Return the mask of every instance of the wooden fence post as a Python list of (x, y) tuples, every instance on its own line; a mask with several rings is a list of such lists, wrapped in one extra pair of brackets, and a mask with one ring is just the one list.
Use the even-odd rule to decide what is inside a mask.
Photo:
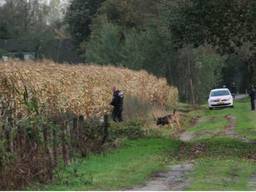
[(79, 138), (78, 122), (78, 121), (77, 117), (74, 117), (73, 120), (73, 126), (71, 130), (72, 130), (71, 136), (72, 134), (71, 143), (72, 147), (77, 148), (78, 148)]
[(4, 131), (6, 143), (6, 150), (9, 152), (11, 152), (11, 143), (10, 138), (11, 140), (10, 135), (10, 127), (8, 127), (8, 124), (4, 126)]
[[(58, 165), (57, 164), (57, 138), (56, 127), (54, 127), (52, 132), (53, 146), (53, 152), (54, 166)], [(53, 123), (56, 125), (56, 122)]]
[(85, 147), (83, 146), (85, 145), (84, 140), (85, 136), (84, 132), (85, 133), (84, 129), (85, 121), (84, 116), (80, 115), (78, 119), (78, 139), (79, 137), (78, 142), (78, 146), (81, 156), (85, 157), (87, 155), (87, 151)]
[(16, 146), (16, 151), (17, 151), (22, 154), (24, 151), (26, 144), (26, 139), (25, 132), (23, 128), (24, 127), (18, 126), (17, 127), (17, 133), (16, 140), (16, 144), (15, 148)]
[(73, 150), (72, 145), (73, 147), (74, 138), (73, 140), (74, 136), (73, 129), (72, 130), (73, 126), (73, 125), (70, 124), (70, 120), (69, 118), (66, 129), (67, 133), (66, 134), (68, 138), (67, 139), (68, 142), (67, 143), (68, 150), (69, 162), (73, 161), (72, 160), (73, 154)]
[(104, 115), (103, 131), (103, 138), (101, 144), (103, 145), (106, 141), (108, 137), (109, 133), (108, 131), (109, 123), (109, 116), (108, 115)]
[(46, 124), (43, 128), (43, 133), (44, 143), (44, 147), (46, 160), (45, 164), (46, 163), (47, 172), (47, 176), (51, 181), (53, 177), (52, 171), (53, 169), (53, 164), (52, 166), (53, 160), (52, 153), (50, 152), (49, 145), (48, 146), (49, 141), (48, 128)]
[(62, 148), (63, 158), (64, 162), (66, 165), (70, 163), (69, 151), (68, 146), (67, 130), (67, 123), (65, 120), (62, 127), (62, 133), (61, 135), (62, 139), (61, 137), (62, 141)]
[(78, 134), (77, 137), (79, 142), (78, 145), (79, 148), (82, 141), (82, 135), (84, 124), (84, 116), (80, 115), (78, 119), (78, 123), (77, 134)]
[(13, 119), (11, 117), (7, 117), (7, 120), (4, 126), (5, 137), (6, 141), (6, 150), (9, 152), (14, 152), (14, 143), (12, 135), (13, 123)]

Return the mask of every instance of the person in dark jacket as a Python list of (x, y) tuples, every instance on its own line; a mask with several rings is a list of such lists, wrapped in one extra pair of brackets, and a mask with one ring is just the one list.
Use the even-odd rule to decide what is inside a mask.
[(113, 106), (112, 117), (113, 121), (118, 122), (116, 121), (121, 122), (123, 121), (122, 115), (123, 107), (123, 103), (124, 95), (122, 91), (116, 89), (115, 85), (112, 89), (113, 93), (113, 98), (110, 104), (111, 105)]
[(249, 92), (249, 94), (251, 102), (251, 110), (254, 111), (255, 111), (255, 105), (256, 95), (256, 91), (254, 86), (251, 86), (251, 88)]

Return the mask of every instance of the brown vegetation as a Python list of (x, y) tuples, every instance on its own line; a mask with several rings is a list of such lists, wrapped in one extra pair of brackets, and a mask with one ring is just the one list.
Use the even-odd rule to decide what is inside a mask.
[[(91, 152), (97, 152), (101, 150), (108, 136), (108, 125), (107, 115), (110, 111), (109, 103), (112, 97), (111, 88), (114, 85), (123, 90), (127, 96), (135, 98), (136, 103), (145, 103), (140, 106), (155, 104), (160, 106), (171, 105), (175, 105), (177, 97), (177, 92), (176, 88), (168, 86), (166, 80), (157, 78), (143, 71), (136, 72), (127, 69), (110, 67), (103, 67), (91, 65), (61, 65), (48, 61), (43, 61), (38, 63), (28, 62), (11, 61), (7, 63), (0, 63), (0, 190), (11, 190), (22, 189), (33, 181), (40, 182), (47, 182), (52, 180), (54, 175), (53, 170), (61, 159), (65, 164), (69, 164), (76, 155), (85, 156)], [(128, 109), (125, 114), (132, 113), (133, 109)], [(130, 130), (124, 130), (121, 134), (127, 134)], [(104, 115), (104, 122), (98, 119)]]
[(24, 105), (22, 105), (23, 93), (27, 91), (29, 97), (32, 97), (38, 101), (40, 112), (52, 115), (65, 112), (71, 112), (77, 115), (92, 116), (99, 116), (107, 112), (111, 109), (109, 105), (112, 96), (111, 88), (114, 84), (120, 89), (124, 91), (125, 94), (137, 97), (141, 100), (151, 103), (157, 103), (161, 105), (170, 104), (174, 105), (177, 99), (177, 89), (168, 85), (165, 79), (160, 79), (143, 71), (137, 72), (122, 68), (108, 67), (104, 67), (92, 65), (61, 65), (48, 61), (38, 63), (28, 62), (18, 62), (12, 61), (7, 63), (0, 63), (0, 85), (1, 95), (9, 99), (11, 94), (16, 106), (17, 112), (24, 110)]

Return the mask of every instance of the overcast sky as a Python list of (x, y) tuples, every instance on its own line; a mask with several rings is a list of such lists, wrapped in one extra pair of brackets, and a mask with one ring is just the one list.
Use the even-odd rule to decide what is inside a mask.
[[(62, 4), (68, 3), (68, 2), (72, 0), (60, 0)], [(2, 6), (4, 4), (5, 0), (0, 0), (0, 6)], [(46, 4), (49, 4), (51, 0), (44, 0)]]
[(4, 3), (4, 0), (0, 0), (0, 5), (1, 7)]

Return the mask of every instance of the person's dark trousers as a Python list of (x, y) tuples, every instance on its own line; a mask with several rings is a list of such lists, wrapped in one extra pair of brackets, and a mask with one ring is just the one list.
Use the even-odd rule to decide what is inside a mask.
[(118, 109), (117, 114), (117, 118), (119, 122), (122, 122), (123, 121), (122, 114), (122, 109)]
[(255, 100), (251, 99), (251, 110), (254, 111), (255, 111)]
[(122, 122), (123, 121), (122, 116), (122, 109), (116, 108), (114, 108), (112, 112), (112, 117), (113, 121), (118, 122)]

